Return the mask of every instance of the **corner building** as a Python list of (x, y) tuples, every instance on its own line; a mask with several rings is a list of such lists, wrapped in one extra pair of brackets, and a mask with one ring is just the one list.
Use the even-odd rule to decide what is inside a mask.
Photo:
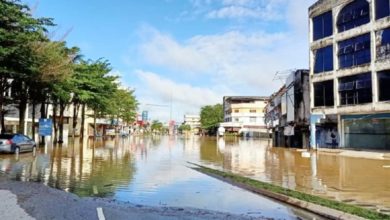
[(311, 147), (317, 147), (390, 150), (390, 0), (319, 0), (309, 8), (310, 36), (310, 67), (311, 131)]

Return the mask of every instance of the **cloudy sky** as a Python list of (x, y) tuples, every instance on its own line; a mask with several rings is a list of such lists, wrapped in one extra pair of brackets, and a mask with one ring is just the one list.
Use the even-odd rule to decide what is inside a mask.
[(182, 122), (184, 114), (198, 114), (201, 106), (218, 103), (222, 103), (222, 97), (228, 95), (256, 95), (267, 96), (281, 86), (281, 82), (273, 80), (275, 72), (298, 68), (308, 68), (308, 8), (316, 0), (81, 0), (24, 0), (32, 9), (34, 16), (54, 17), (57, 26), (51, 30), (51, 37), (55, 40), (65, 38), (70, 46), (79, 46), (86, 58), (97, 59), (102, 57), (108, 59), (112, 65), (114, 74), (120, 75), (123, 85), (134, 89), (140, 104), (139, 111), (148, 110), (150, 118), (164, 121), (170, 118), (172, 105), (172, 119)]

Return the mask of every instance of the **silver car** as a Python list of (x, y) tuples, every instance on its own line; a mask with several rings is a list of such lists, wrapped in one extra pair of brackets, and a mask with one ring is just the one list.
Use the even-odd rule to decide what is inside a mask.
[(17, 154), (21, 152), (32, 151), (34, 152), (36, 148), (36, 144), (35, 141), (28, 137), (22, 134), (0, 134), (0, 152), (13, 153), (17, 153)]

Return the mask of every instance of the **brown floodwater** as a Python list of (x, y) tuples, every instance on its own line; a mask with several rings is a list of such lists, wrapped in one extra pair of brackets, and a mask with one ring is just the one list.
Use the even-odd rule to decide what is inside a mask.
[(149, 137), (112, 138), (95, 140), (87, 139), (81, 145), (77, 139), (61, 146), (47, 146), (39, 149), (36, 155), (25, 153), (18, 156), (0, 154), (0, 172), (14, 179), (24, 181), (35, 181), (83, 196), (94, 196), (112, 198), (119, 201), (152, 206), (174, 206), (202, 208), (252, 216), (285, 219), (314, 219), (319, 217), (252, 193), (212, 178), (192, 170), (188, 162), (198, 163), (219, 169), (231, 171), (248, 177), (277, 184), (286, 187), (374, 209), (379, 209), (385, 212), (390, 210), (390, 160), (373, 160), (336, 156), (338, 155), (313, 152), (304, 155), (295, 149), (273, 148), (269, 140), (259, 140), (232, 138), (221, 139), (194, 137), (189, 138), (157, 136)]
[[(217, 160), (210, 158), (206, 159), (210, 164), (255, 179), (280, 185), (285, 187), (360, 206), (381, 211), (385, 213), (390, 213), (390, 160), (367, 159), (343, 156), (331, 153), (313, 151), (305, 154), (301, 150), (275, 147), (270, 147), (271, 143), (267, 140), (244, 140), (233, 138), (231, 139), (219, 139), (217, 143), (219, 154), (221, 158)], [(209, 141), (205, 141), (204, 145), (212, 145)]]

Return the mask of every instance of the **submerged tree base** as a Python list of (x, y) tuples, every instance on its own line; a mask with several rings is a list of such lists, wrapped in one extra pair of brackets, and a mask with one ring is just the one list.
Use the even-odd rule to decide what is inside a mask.
[[(213, 169), (193, 163), (189, 163), (196, 166), (193, 169), (216, 178), (249, 190), (295, 206), (306, 209), (317, 214), (330, 218), (337, 219), (354, 219), (352, 215), (358, 216), (363, 218), (372, 219), (390, 219), (390, 215), (388, 215), (371, 210), (337, 201), (324, 198), (285, 188), (245, 177), (231, 173)], [(350, 214), (349, 216), (341, 216), (336, 213), (334, 215), (326, 210), (320, 210), (324, 207)], [(302, 202), (308, 203), (303, 205)]]

